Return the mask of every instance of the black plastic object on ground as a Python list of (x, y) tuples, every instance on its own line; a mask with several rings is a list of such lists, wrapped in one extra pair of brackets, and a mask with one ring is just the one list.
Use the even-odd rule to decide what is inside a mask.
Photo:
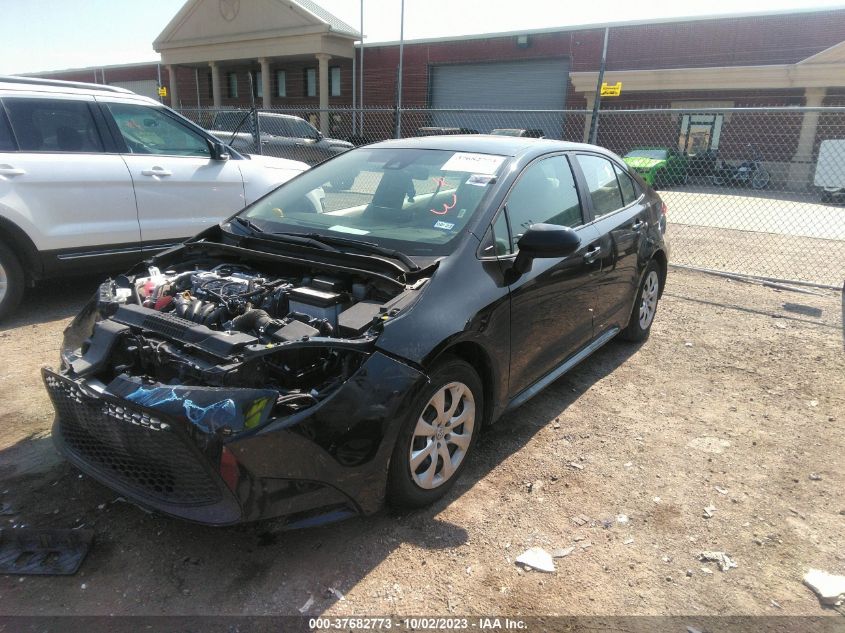
[(0, 573), (20, 575), (74, 575), (87, 554), (93, 539), (93, 529), (54, 529), (6, 528), (0, 530)]

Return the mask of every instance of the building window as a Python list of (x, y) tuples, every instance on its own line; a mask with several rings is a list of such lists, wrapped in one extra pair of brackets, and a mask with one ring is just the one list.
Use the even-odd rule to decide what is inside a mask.
[(233, 72), (234, 73), (228, 73), (227, 76), (228, 98), (238, 98), (238, 81), (237, 74)]
[(681, 119), (681, 127), (678, 146), (679, 151), (691, 156), (708, 151), (718, 150), (724, 114), (706, 114), (685, 114)]
[(258, 98), (263, 98), (262, 71), (253, 71), (252, 74), (253, 91), (253, 95)]
[(306, 68), (305, 71), (305, 93), (307, 97), (312, 97), (316, 96), (316, 92), (317, 74), (316, 69), (312, 68)]
[(282, 97), (286, 97), (286, 72), (283, 70), (279, 70), (276, 72), (277, 88), (277, 96)]
[(330, 89), (330, 96), (341, 96), (341, 68), (336, 66), (329, 69)]

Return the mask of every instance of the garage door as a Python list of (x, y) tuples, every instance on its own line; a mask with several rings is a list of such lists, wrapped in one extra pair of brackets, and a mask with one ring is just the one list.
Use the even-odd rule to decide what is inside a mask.
[[(568, 79), (568, 60), (562, 59), (537, 60), (433, 66), (431, 81), (431, 104), (433, 108), (486, 108), (525, 110), (564, 109)], [(433, 125), (451, 127), (466, 127), (486, 133), (495, 128), (540, 128), (547, 137), (562, 138), (563, 115), (520, 113), (434, 113)]]
[(109, 85), (127, 89), (137, 94), (159, 100), (158, 91), (158, 85), (156, 80), (153, 79), (149, 80), (121, 81), (109, 81)]

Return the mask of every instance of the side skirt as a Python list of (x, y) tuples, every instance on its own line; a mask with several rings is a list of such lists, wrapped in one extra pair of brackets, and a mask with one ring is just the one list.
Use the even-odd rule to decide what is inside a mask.
[(611, 340), (621, 331), (618, 327), (612, 327), (563, 363), (514, 397), (504, 411), (510, 411), (520, 406), (577, 365)]

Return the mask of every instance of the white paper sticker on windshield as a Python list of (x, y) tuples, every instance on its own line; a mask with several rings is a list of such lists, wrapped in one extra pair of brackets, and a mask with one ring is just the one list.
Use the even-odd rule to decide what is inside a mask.
[(335, 225), (330, 227), (329, 226), (329, 230), (339, 232), (357, 235), (366, 235), (370, 231), (358, 229), (341, 225)]
[(455, 224), (453, 223), (441, 221), (436, 221), (434, 224), (434, 228), (436, 228), (448, 230), (452, 230), (455, 226)]
[(505, 156), (500, 156), (484, 154), (456, 152), (441, 168), (442, 171), (455, 171), (489, 175), (495, 173), (499, 167), (505, 160)]

